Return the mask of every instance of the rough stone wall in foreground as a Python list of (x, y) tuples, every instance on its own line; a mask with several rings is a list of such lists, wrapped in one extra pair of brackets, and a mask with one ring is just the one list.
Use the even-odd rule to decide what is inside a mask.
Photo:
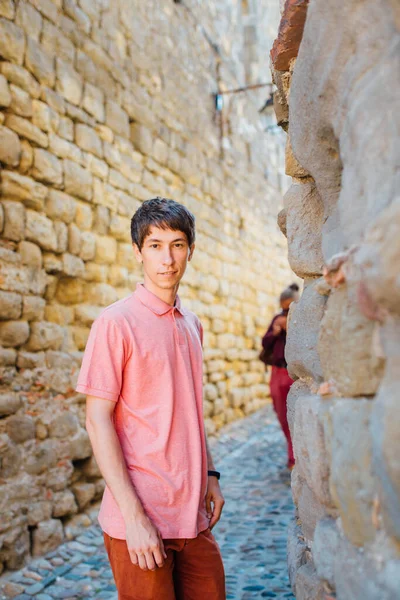
[(331, 599), (346, 600), (392, 600), (400, 595), (400, 422), (399, 399), (400, 371), (400, 262), (399, 143), (400, 59), (400, 6), (388, 0), (338, 1), (310, 0), (299, 52), (292, 50), (296, 34), (291, 28), (302, 27), (301, 14), (308, 2), (287, 0), (279, 36), (273, 50), (274, 76), (279, 89), (277, 116), (288, 130), (287, 169), (294, 182), (285, 197), (280, 222), (288, 237), (290, 265), (305, 282), (303, 298), (291, 308), (287, 352), (290, 372), (296, 380), (289, 395), (289, 415), (296, 456), (292, 487), (298, 513), (289, 538), (289, 569), (297, 600)]
[[(0, 404), (0, 570), (18, 568), (29, 554), (37, 555), (49, 550), (86, 523), (84, 514), (71, 518), (101, 496), (103, 487), (84, 426), (84, 397), (73, 392), (82, 354), (92, 321), (105, 306), (130, 293), (141, 276), (130, 245), (130, 217), (143, 200), (161, 194), (181, 201), (196, 213), (198, 224), (197, 251), (180, 292), (186, 304), (199, 314), (205, 329), (205, 417), (209, 434), (226, 422), (251, 412), (267, 401), (269, 387), (261, 364), (257, 359), (259, 340), (276, 305), (276, 297), (290, 276), (281, 236), (275, 222), (281, 196), (264, 177), (267, 157), (263, 124), (258, 112), (267, 92), (226, 98), (222, 138), (212, 96), (220, 86), (226, 89), (243, 84), (242, 54), (245, 48), (239, 3), (225, 2), (212, 3), (186, 2), (190, 9), (174, 2), (107, 0), (0, 0), (0, 160), (1, 164), (0, 243), (0, 351), (1, 373)], [(206, 35), (220, 47), (219, 54), (211, 47)], [(257, 5), (262, 10), (272, 3), (263, 1)]]

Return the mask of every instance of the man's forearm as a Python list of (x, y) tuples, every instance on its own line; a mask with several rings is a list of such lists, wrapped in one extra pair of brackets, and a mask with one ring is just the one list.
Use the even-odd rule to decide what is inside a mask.
[(117, 434), (116, 433), (111, 418), (109, 419), (98, 419), (93, 420), (87, 419), (86, 426), (92, 445), (95, 458), (105, 481), (120, 509), (126, 524), (130, 520), (134, 519), (145, 514), (143, 507), (137, 495), (130, 479)]
[(208, 470), (215, 470), (215, 468), (213, 460), (209, 446), (207, 438), (207, 435), (206, 437), (206, 446), (207, 460)]

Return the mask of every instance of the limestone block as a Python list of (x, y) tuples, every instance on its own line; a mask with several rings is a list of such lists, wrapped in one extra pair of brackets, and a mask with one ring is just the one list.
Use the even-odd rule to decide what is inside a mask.
[(25, 241), (21, 241), (18, 246), (18, 251), (21, 257), (22, 264), (30, 266), (36, 268), (40, 269), (42, 265), (42, 255), (40, 249), (37, 245), (30, 242)]
[(317, 381), (322, 381), (323, 376), (317, 349), (318, 335), (320, 323), (323, 316), (326, 302), (326, 298), (320, 295), (315, 288), (318, 280), (305, 280), (305, 285), (303, 293), (298, 302), (293, 302), (290, 309), (288, 331), (289, 333), (285, 350), (286, 359), (288, 363), (289, 373), (294, 377), (300, 377), (304, 378), (311, 377)]
[(97, 235), (96, 238), (96, 254), (95, 258), (96, 262), (103, 264), (111, 264), (115, 263), (117, 256), (117, 242), (114, 238), (106, 236), (101, 236)]
[(58, 281), (56, 294), (56, 298), (60, 304), (77, 304), (83, 302), (84, 296), (84, 290), (82, 281), (75, 280), (70, 278), (63, 278)]
[(22, 443), (30, 439), (35, 438), (35, 422), (31, 417), (24, 415), (14, 415), (9, 418), (6, 423), (6, 431), (11, 440), (15, 443)]
[(57, 8), (57, 3), (55, 3), (50, 0), (31, 0), (31, 2), (43, 16), (47, 17), (52, 23), (58, 24), (59, 20), (59, 11)]
[(28, 525), (31, 526), (37, 525), (39, 523), (46, 520), (47, 521), (51, 516), (51, 502), (47, 501), (42, 501), (40, 502), (34, 502), (28, 509), (28, 515), (27, 513), (28, 521)]
[(295, 381), (290, 388), (289, 393), (287, 399), (287, 415), (289, 427), (293, 439), (294, 433), (294, 427), (296, 406), (298, 401), (301, 397), (309, 396), (311, 393), (309, 385), (305, 381), (298, 379), (300, 380)]
[(72, 142), (74, 138), (74, 125), (73, 120), (68, 117), (60, 117), (58, 132), (59, 136), (68, 141)]
[(41, 45), (29, 37), (28, 38), (25, 59), (26, 68), (31, 72), (42, 85), (53, 87), (55, 80), (55, 73), (54, 56), (47, 54)]
[(26, 91), (15, 85), (11, 83), (10, 90), (12, 99), (10, 107), (10, 110), (14, 113), (23, 117), (31, 118), (33, 111), (32, 104), (32, 100), (30, 96)]
[(68, 224), (74, 220), (77, 208), (77, 204), (74, 198), (63, 192), (55, 190), (49, 190), (49, 194), (45, 204), (45, 209), (46, 215), (52, 219), (59, 219)]
[(79, 256), (83, 261), (94, 260), (96, 253), (96, 239), (95, 235), (90, 232), (82, 232), (81, 237), (81, 246)]
[(14, 241), (19, 241), (24, 237), (25, 229), (25, 207), (18, 202), (10, 201), (3, 201), (2, 205), (4, 213), (4, 221), (3, 234), (4, 238)]
[(5, 17), (8, 19), (13, 20), (15, 15), (15, 10), (14, 1), (12, 0), (1, 0), (0, 5), (0, 16)]
[(127, 114), (117, 103), (113, 101), (108, 99), (106, 103), (106, 125), (116, 133), (124, 137), (129, 138), (130, 131), (129, 126), (129, 118)]
[(9, 87), (6, 79), (4, 75), (0, 75), (0, 106), (4, 107), (8, 107), (11, 103), (11, 95)]
[(79, 106), (82, 97), (83, 89), (83, 83), (82, 78), (73, 68), (70, 64), (58, 58), (56, 60), (57, 75), (56, 90), (60, 95), (73, 105)]
[(31, 98), (39, 98), (41, 91), (40, 85), (28, 70), (18, 65), (8, 62), (3, 62), (1, 65), (1, 71), (8, 81), (18, 86), (30, 94)]
[(355, 288), (346, 288), (342, 287), (333, 290), (328, 300), (326, 310), (321, 325), (318, 343), (318, 350), (325, 380), (332, 380), (341, 395), (348, 396), (372, 395), (377, 391), (383, 372), (383, 359), (377, 355), (374, 343), (374, 323), (361, 313), (358, 307)]
[(22, 299), (20, 295), (12, 292), (0, 291), (0, 320), (19, 319), (22, 311)]
[(322, 519), (317, 523), (314, 535), (313, 554), (314, 561), (317, 573), (321, 579), (327, 581), (332, 588), (335, 588), (335, 578), (334, 569), (335, 557), (340, 550), (339, 538), (340, 534), (335, 521), (332, 519)]
[(61, 438), (68, 438), (73, 435), (77, 432), (79, 427), (79, 423), (78, 419), (75, 415), (70, 412), (65, 412), (53, 419), (49, 424), (49, 433), (50, 437)]
[(38, 556), (43, 555), (57, 548), (62, 541), (64, 536), (63, 531), (63, 527), (61, 521), (57, 519), (49, 519), (38, 524), (37, 528), (33, 532), (32, 537), (33, 541), (32, 556)]
[[(33, 111), (32, 120), (33, 124), (38, 127), (42, 130), (46, 132), (57, 132), (60, 120), (58, 113), (53, 109), (43, 102), (39, 100), (33, 100), (32, 105), (32, 113)], [(52, 149), (52, 144), (49, 138), (49, 145), (51, 151)]]
[(70, 159), (74, 162), (79, 164), (83, 164), (84, 162), (82, 151), (80, 150), (78, 146), (58, 136), (53, 133), (49, 133), (49, 150), (57, 156), (61, 158), (65, 158)]
[(46, 134), (41, 131), (41, 130), (28, 120), (24, 118), (14, 115), (10, 114), (6, 116), (5, 125), (10, 129), (16, 132), (20, 136), (42, 147), (46, 148), (48, 145), (48, 139)]
[(6, 478), (14, 476), (18, 472), (21, 462), (21, 454), (20, 450), (10, 439), (6, 434), (0, 434), (0, 456), (1, 460), (0, 465), (0, 475), (2, 478)]
[(68, 228), (68, 248), (70, 253), (76, 255), (80, 253), (82, 242), (80, 229), (77, 227), (75, 223), (71, 223)]
[(301, 526), (304, 537), (309, 541), (313, 541), (315, 528), (318, 521), (327, 515), (325, 507), (319, 502), (317, 498), (304, 479), (300, 475), (296, 465), (292, 473), (292, 490), (294, 502), (297, 506), (299, 516), (301, 520)]
[(48, 321), (57, 323), (61, 325), (66, 325), (72, 323), (74, 319), (74, 309), (71, 307), (55, 304), (45, 306), (45, 319)]
[(21, 155), (19, 167), (20, 174), (24, 174), (28, 172), (32, 166), (33, 162), (33, 150), (31, 145), (25, 140), (21, 140)]
[(99, 123), (104, 123), (105, 118), (104, 95), (102, 91), (89, 83), (85, 83), (84, 89), (83, 102), (83, 108), (96, 119)]
[(116, 291), (113, 286), (105, 283), (94, 283), (86, 286), (87, 292), (87, 298), (88, 302), (92, 304), (96, 304), (100, 306), (107, 306), (115, 302), (119, 299)]
[(1, 189), (3, 196), (4, 196), (10, 199), (16, 199), (22, 201), (26, 206), (40, 211), (44, 205), (44, 201), (47, 197), (48, 191), (46, 187), (30, 178), (11, 171), (2, 171), (1, 176)]
[(63, 328), (55, 323), (43, 321), (41, 322), (35, 322), (31, 323), (31, 333), (26, 349), (30, 351), (38, 351), (50, 349), (57, 350), (61, 347), (64, 337), (64, 332)]
[(81, 510), (88, 505), (93, 498), (95, 494), (95, 485), (92, 483), (85, 483), (81, 482), (75, 484), (72, 488), (77, 502), (80, 509)]
[(321, 581), (318, 577), (314, 565), (310, 562), (308, 562), (299, 568), (296, 578), (296, 600), (325, 600), (327, 597), (324, 591), (323, 585)]
[(75, 277), (80, 277), (84, 275), (85, 267), (82, 259), (69, 253), (65, 253), (62, 257), (62, 268), (63, 272), (66, 276)]
[(23, 369), (33, 369), (45, 367), (45, 356), (43, 352), (33, 353), (27, 352), (20, 350), (18, 353), (17, 364), (18, 368)]
[(307, 548), (300, 528), (297, 523), (297, 519), (293, 517), (289, 524), (288, 531), (287, 558), (289, 579), (294, 593), (296, 593), (296, 578), (297, 572), (301, 566), (307, 562)]
[(369, 431), (369, 422), (372, 402), (365, 399), (344, 399), (336, 402), (331, 409), (332, 429), (331, 454), (331, 473), (330, 486), (332, 495), (338, 508), (342, 521), (343, 530), (351, 542), (356, 545), (363, 545), (374, 538), (375, 534), (372, 517), (375, 483), (371, 470), (372, 451)]
[(76, 308), (75, 314), (77, 322), (81, 323), (86, 326), (90, 327), (95, 319), (98, 317), (102, 309), (100, 307), (96, 306), (85, 305), (81, 305)]
[(24, 31), (33, 39), (38, 42), (42, 27), (43, 20), (39, 12), (32, 6), (26, 2), (20, 2), (17, 8), (16, 17), (15, 21), (17, 25), (21, 26)]
[(92, 200), (93, 192), (92, 186), (93, 184), (93, 179), (91, 173), (81, 167), (75, 163), (67, 159), (64, 159), (64, 184), (66, 192), (88, 201)]
[(23, 301), (23, 307), (22, 318), (27, 321), (38, 320), (42, 320), (44, 316), (44, 308), (46, 303), (44, 299), (40, 297), (36, 296), (24, 296)]
[(102, 144), (101, 140), (97, 134), (94, 129), (84, 124), (76, 124), (75, 129), (75, 140), (77, 145), (82, 149), (88, 152), (90, 152), (101, 158), (103, 157), (103, 151)]
[(62, 253), (66, 251), (68, 244), (68, 230), (67, 226), (64, 222), (60, 221), (54, 221), (54, 229), (56, 234), (57, 240), (57, 252)]
[(146, 155), (151, 155), (153, 147), (153, 137), (152, 132), (148, 128), (143, 125), (133, 122), (130, 126), (130, 138), (136, 148), (142, 153)]
[(86, 431), (81, 427), (76, 434), (70, 439), (70, 452), (69, 450), (71, 460), (82, 460), (88, 458), (92, 455), (92, 449), (89, 437)]
[(76, 207), (76, 212), (75, 221), (80, 230), (85, 230), (90, 231), (92, 228), (93, 219), (93, 215), (91, 207), (86, 204), (81, 202), (77, 202)]
[(32, 210), (28, 209), (26, 212), (26, 220), (25, 235), (28, 240), (36, 243), (45, 250), (57, 250), (57, 238), (52, 221), (47, 217)]
[(62, 517), (75, 514), (78, 512), (78, 507), (75, 500), (75, 496), (73, 494), (70, 490), (63, 490), (54, 494), (53, 498), (53, 502), (52, 517)]
[[(385, 375), (375, 401), (371, 418), (371, 429), (373, 449), (373, 461), (374, 471), (379, 481), (379, 499), (384, 525), (390, 536), (393, 536), (396, 540), (400, 540), (400, 509), (399, 505), (400, 491), (400, 462), (398, 454), (398, 429), (399, 425), (398, 402), (398, 378), (400, 361), (397, 355), (397, 344), (394, 348), (394, 356), (390, 356), (387, 361)], [(388, 326), (393, 328), (393, 322)]]
[(329, 489), (330, 463), (329, 440), (325, 440), (330, 429), (324, 425), (329, 418), (329, 411), (333, 403), (328, 399), (322, 399), (318, 396), (304, 396), (297, 399), (293, 441), (295, 450), (296, 467), (300, 476), (307, 481), (308, 485), (320, 503), (329, 506), (333, 504)]
[(5, 321), (0, 323), (0, 344), (5, 347), (10, 347), (19, 346), (25, 343), (29, 336), (30, 332), (29, 324), (25, 321), (13, 321)]
[(86, 153), (83, 155), (84, 165), (87, 169), (89, 169), (92, 174), (104, 181), (108, 180), (109, 172), (109, 168), (106, 162), (98, 158), (92, 154)]
[(63, 179), (62, 164), (53, 154), (45, 150), (34, 148), (34, 164), (32, 174), (37, 180), (57, 186), (61, 185)]
[(140, 183), (142, 178), (142, 171), (143, 171), (141, 163), (136, 161), (132, 157), (123, 154), (121, 157), (121, 164), (119, 169), (124, 177), (130, 181), (134, 183)]
[(22, 29), (8, 20), (0, 17), (0, 55), (5, 59), (18, 64), (18, 65), (22, 65), (25, 48), (25, 37)]
[(0, 416), (2, 417), (7, 416), (13, 414), (17, 412), (21, 405), (21, 401), (19, 396), (15, 393), (11, 392), (0, 393)]
[(60, 257), (52, 253), (45, 253), (43, 256), (43, 265), (46, 272), (53, 275), (62, 273), (62, 261)]
[(110, 221), (109, 233), (117, 240), (129, 243), (131, 239), (130, 228), (130, 218), (125, 218), (114, 214)]
[(108, 164), (112, 167), (118, 170), (120, 168), (122, 159), (121, 154), (116, 146), (108, 142), (104, 141), (103, 143), (104, 153), (104, 157)]
[(286, 236), (288, 240), (289, 255), (288, 255), (290, 266), (298, 276), (303, 278), (321, 275), (324, 262), (321, 243), (322, 237), (321, 233), (324, 217), (322, 201), (314, 184), (308, 181), (304, 183), (294, 183), (286, 193), (284, 197), (286, 220)]
[(86, 15), (84, 11), (76, 5), (76, 3), (71, 0), (65, 0), (63, 5), (66, 13), (72, 19), (78, 24), (78, 28), (84, 33), (89, 34), (91, 27), (91, 23), (90, 18)]

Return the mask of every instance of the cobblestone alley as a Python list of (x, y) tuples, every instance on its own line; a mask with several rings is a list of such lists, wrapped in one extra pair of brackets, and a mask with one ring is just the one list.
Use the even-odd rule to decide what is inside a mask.
[[(227, 600), (249, 600), (255, 598), (293, 598), (288, 581), (286, 561), (286, 530), (293, 511), (288, 474), (284, 471), (285, 457), (285, 443), (270, 406), (243, 420), (233, 423), (222, 430), (218, 438), (211, 441), (215, 461), (222, 474), (221, 482), (226, 501), (223, 518), (214, 531), (222, 550), (226, 570), (227, 590)], [(98, 526), (91, 526), (74, 541), (65, 543), (54, 552), (30, 564), (26, 569), (12, 575), (5, 588), (9, 595), (3, 595), (2, 599), (13, 597), (19, 600), (91, 599), (117, 599), (111, 572), (103, 547), (101, 534)]]

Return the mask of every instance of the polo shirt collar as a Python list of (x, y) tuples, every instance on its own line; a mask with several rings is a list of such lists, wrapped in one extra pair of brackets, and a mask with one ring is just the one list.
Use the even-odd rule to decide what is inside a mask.
[(168, 304), (148, 290), (143, 286), (145, 285), (141, 283), (137, 283), (135, 294), (144, 305), (158, 315), (163, 315), (170, 311), (175, 307), (183, 316), (184, 313), (179, 296), (177, 294), (174, 307)]

